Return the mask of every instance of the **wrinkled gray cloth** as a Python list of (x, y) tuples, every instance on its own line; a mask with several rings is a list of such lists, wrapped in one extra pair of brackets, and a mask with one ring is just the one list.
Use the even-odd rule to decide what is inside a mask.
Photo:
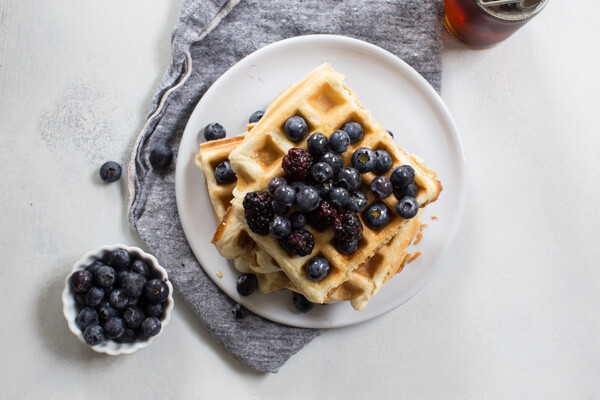
[(205, 274), (190, 249), (179, 220), (175, 196), (175, 161), (167, 172), (159, 173), (150, 166), (148, 155), (153, 146), (164, 143), (170, 146), (176, 157), (179, 142), (190, 114), (202, 95), (217, 78), (240, 59), (263, 46), (288, 37), (319, 33), (347, 35), (373, 43), (399, 56), (424, 76), (436, 89), (440, 91), (443, 9), (443, 0), (192, 0), (182, 0), (179, 18), (172, 36), (173, 61), (161, 81), (153, 103), (155, 107), (137, 141), (129, 171), (131, 202), (129, 212), (130, 223), (168, 272), (175, 288), (218, 342), (236, 358), (256, 370), (275, 372), (294, 354), (319, 334), (319, 330), (287, 327), (252, 314), (241, 320), (235, 320), (232, 315), (233, 301), (217, 288)]

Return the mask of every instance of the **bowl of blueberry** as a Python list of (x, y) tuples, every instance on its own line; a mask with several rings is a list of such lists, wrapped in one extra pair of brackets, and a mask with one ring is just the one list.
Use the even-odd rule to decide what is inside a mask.
[(76, 262), (67, 278), (62, 296), (64, 316), (72, 333), (76, 335), (81, 342), (90, 346), (92, 350), (110, 355), (129, 354), (146, 347), (162, 332), (169, 321), (174, 304), (173, 299), (173, 289), (165, 269), (161, 267), (155, 257), (136, 247), (119, 245), (103, 246), (84, 255), (82, 259)]

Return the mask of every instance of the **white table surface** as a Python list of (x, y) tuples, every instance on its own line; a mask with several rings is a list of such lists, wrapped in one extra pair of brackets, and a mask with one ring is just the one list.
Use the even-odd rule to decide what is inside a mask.
[(243, 399), (370, 398), (445, 399), (591, 399), (600, 397), (600, 156), (600, 113), (598, 95), (600, 88), (600, 34), (596, 18), (600, 5), (595, 0), (572, 2), (553, 0), (541, 14), (509, 40), (492, 50), (470, 51), (445, 37), (443, 95), (460, 131), (467, 160), (468, 192), (464, 218), (443, 270), (412, 301), (377, 319), (357, 326), (327, 331), (290, 359), (277, 375), (253, 372), (222, 351), (178, 297), (172, 321), (161, 337), (150, 347), (130, 356), (111, 357), (92, 353), (69, 332), (62, 316), (60, 296), (66, 274), (83, 253), (104, 244), (121, 243), (144, 246), (126, 220), (127, 195), (126, 178), (111, 186), (100, 183), (97, 168), (108, 158), (127, 164), (133, 141), (150, 109), (151, 97), (170, 58), (170, 31), (177, 18), (178, 1), (0, 1), (0, 205), (3, 217), (0, 226), (2, 328), (0, 334), (2, 398), (204, 398)]

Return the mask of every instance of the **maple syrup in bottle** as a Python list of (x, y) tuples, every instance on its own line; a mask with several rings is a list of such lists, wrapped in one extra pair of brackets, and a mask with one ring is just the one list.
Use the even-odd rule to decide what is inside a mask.
[(549, 0), (445, 0), (445, 28), (451, 36), (460, 42), (470, 47), (477, 48), (489, 48), (499, 43), (509, 37), (541, 11)]

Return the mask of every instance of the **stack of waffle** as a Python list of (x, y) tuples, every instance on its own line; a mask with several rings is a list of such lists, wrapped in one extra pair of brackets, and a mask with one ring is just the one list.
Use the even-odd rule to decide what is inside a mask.
[[(425, 167), (420, 159), (408, 154), (396, 144), (386, 130), (360, 103), (355, 95), (344, 84), (344, 77), (332, 69), (327, 63), (311, 72), (299, 82), (293, 84), (273, 100), (258, 123), (248, 126), (248, 132), (240, 136), (203, 143), (196, 159), (197, 165), (203, 170), (217, 225), (213, 243), (224, 257), (232, 259), (239, 272), (257, 274), (260, 292), (265, 293), (286, 289), (301, 293), (312, 303), (327, 303), (348, 300), (355, 309), (361, 310), (389, 279), (399, 272), (411, 258), (407, 248), (419, 234), (422, 226), (420, 212), (413, 219), (402, 219), (394, 211), (398, 200), (392, 195), (383, 201), (391, 211), (389, 224), (379, 230), (371, 229), (359, 214), (364, 230), (358, 248), (352, 255), (341, 254), (335, 247), (333, 230), (318, 231), (307, 225), (303, 227), (314, 236), (314, 248), (310, 255), (304, 256), (293, 255), (284, 250), (275, 237), (257, 235), (249, 228), (245, 218), (243, 203), (245, 195), (250, 192), (267, 190), (268, 183), (274, 177), (283, 175), (282, 160), (290, 148), (297, 147), (306, 148), (306, 139), (299, 143), (290, 141), (282, 130), (286, 120), (293, 116), (302, 116), (308, 124), (309, 133), (320, 132), (328, 136), (349, 121), (361, 123), (364, 133), (362, 139), (351, 145), (342, 155), (345, 166), (351, 166), (350, 158), (355, 150), (361, 147), (386, 150), (391, 156), (393, 165), (384, 175), (389, 177), (394, 167), (409, 164), (415, 171), (415, 182), (419, 190), (415, 197), (421, 209), (438, 198), (441, 188), (434, 171)], [(318, 255), (329, 260), (330, 270), (326, 277), (317, 283), (307, 278), (304, 267), (309, 260)], [(238, 181), (228, 184), (219, 184), (214, 177), (214, 169), (220, 162), (229, 159)], [(370, 172), (361, 175), (363, 185), (369, 185), (376, 174)], [(369, 191), (367, 195), (369, 205), (376, 200)]]

